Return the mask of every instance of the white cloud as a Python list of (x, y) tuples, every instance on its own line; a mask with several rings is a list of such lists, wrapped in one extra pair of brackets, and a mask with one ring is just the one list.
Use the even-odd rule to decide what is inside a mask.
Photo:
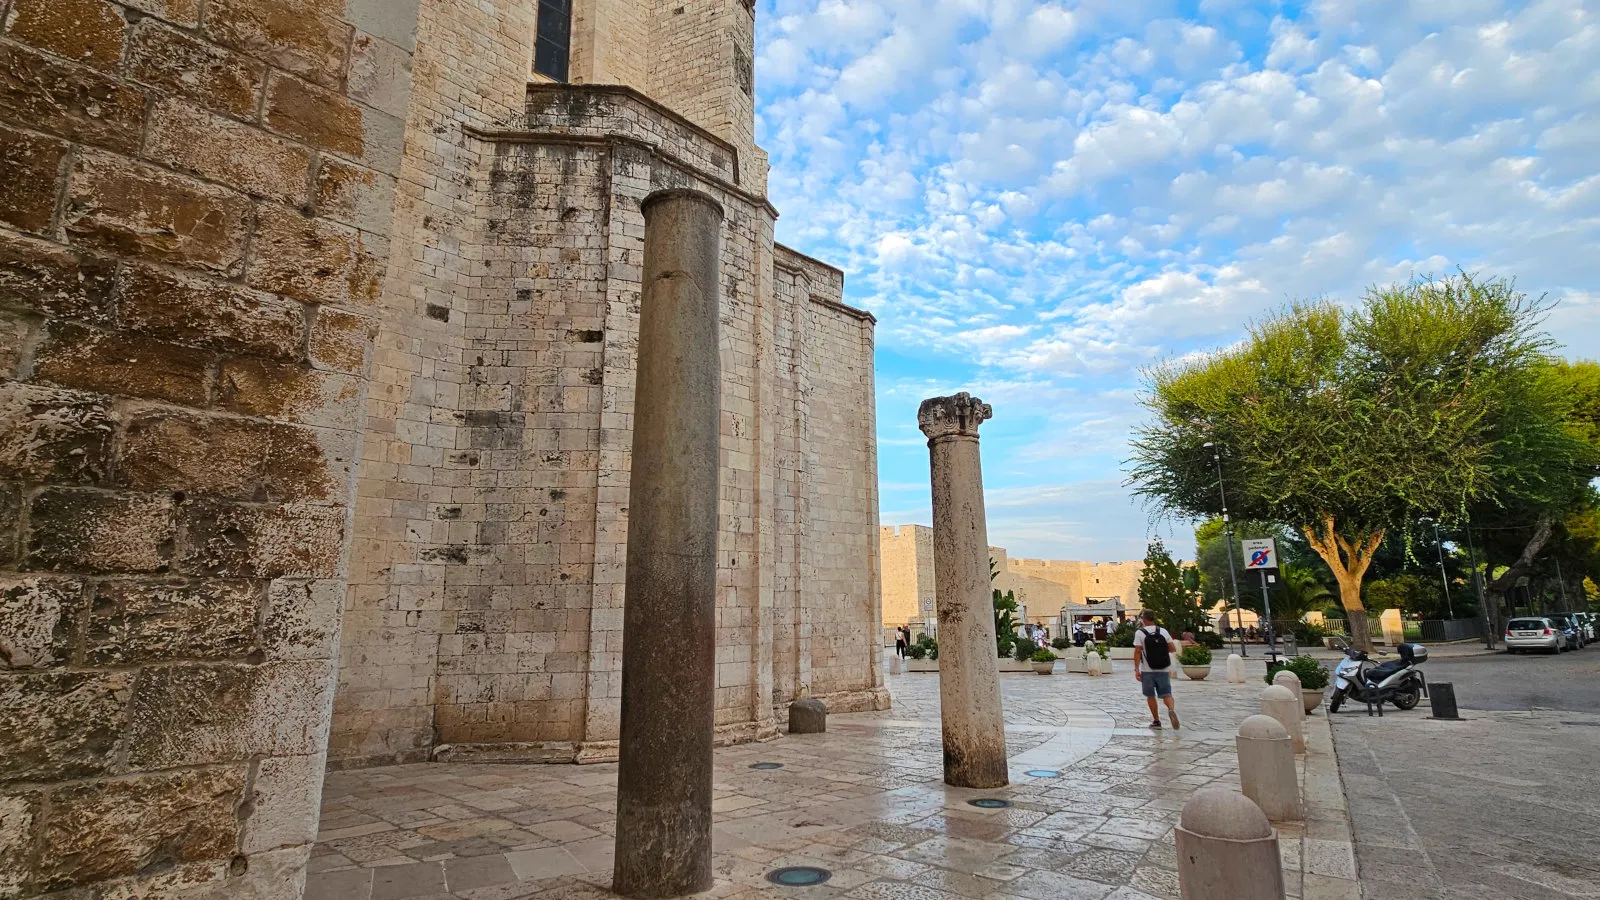
[[(1032, 434), (996, 438), (984, 450), (1007, 490), (1109, 478), (1137, 411), (1130, 398), (1139, 366), (1235, 341), (1248, 320), (1290, 299), (1323, 296), (1351, 302), (1373, 283), (1463, 268), (1518, 276), (1526, 289), (1562, 300), (1549, 321), (1574, 354), (1600, 355), (1600, 173), (1600, 13), (1590, 0), (1318, 0), (1302, 5), (1260, 0), (1086, 0), (1039, 3), (1022, 0), (759, 0), (760, 142), (772, 152), (771, 197), (782, 212), (780, 237), (846, 268), (848, 299), (878, 314), (883, 385), (920, 370), (1013, 393), (1007, 404), (1030, 408)], [(1075, 516), (1037, 519), (1039, 528), (1069, 536)], [(885, 433), (915, 451), (916, 434)]]

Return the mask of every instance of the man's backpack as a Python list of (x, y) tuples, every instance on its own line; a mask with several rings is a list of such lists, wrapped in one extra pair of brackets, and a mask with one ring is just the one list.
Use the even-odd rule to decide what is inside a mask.
[(1144, 640), (1142, 645), (1144, 660), (1151, 669), (1164, 669), (1170, 666), (1171, 660), (1171, 650), (1168, 642), (1159, 628), (1143, 630)]

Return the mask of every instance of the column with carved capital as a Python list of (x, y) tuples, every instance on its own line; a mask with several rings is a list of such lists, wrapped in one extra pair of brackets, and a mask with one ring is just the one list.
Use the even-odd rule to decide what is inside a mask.
[(931, 461), (934, 560), (945, 781), (954, 787), (991, 788), (1008, 784), (1007, 759), (999, 684), (978, 434), (978, 426), (993, 415), (991, 406), (964, 393), (924, 400), (918, 411), (919, 427), (928, 438)]

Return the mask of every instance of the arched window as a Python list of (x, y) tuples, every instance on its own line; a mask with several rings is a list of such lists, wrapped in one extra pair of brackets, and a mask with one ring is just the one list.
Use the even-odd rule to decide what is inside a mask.
[(571, 21), (571, 0), (539, 0), (538, 8), (536, 42), (533, 68), (535, 73), (559, 82), (568, 82), (569, 68)]

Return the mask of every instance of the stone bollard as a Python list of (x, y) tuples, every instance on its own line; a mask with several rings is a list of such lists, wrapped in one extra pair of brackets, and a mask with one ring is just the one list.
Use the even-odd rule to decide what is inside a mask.
[(1285, 900), (1285, 887), (1277, 835), (1263, 811), (1245, 795), (1215, 786), (1198, 791), (1184, 806), (1175, 834), (1179, 882), (1182, 900)]
[(1429, 689), (1430, 708), (1434, 719), (1459, 720), (1457, 703), (1452, 683), (1446, 682), (1430, 682)]
[(801, 734), (826, 733), (826, 705), (821, 701), (813, 698), (803, 697), (792, 702), (789, 708), (789, 734)]
[(1292, 740), (1287, 730), (1275, 719), (1266, 715), (1252, 715), (1244, 721), (1237, 732), (1236, 743), (1242, 792), (1273, 822), (1300, 821), (1304, 816), (1295, 764)]
[(1226, 673), (1228, 682), (1237, 684), (1245, 683), (1246, 679), (1245, 665), (1242, 657), (1237, 654), (1230, 654), (1226, 662)]
[(1305, 752), (1304, 733), (1304, 714), (1303, 698), (1280, 685), (1273, 685), (1264, 689), (1260, 696), (1260, 707), (1262, 713), (1275, 719), (1285, 728), (1292, 740), (1294, 752), (1301, 755)]
[(902, 674), (904, 669), (902, 658), (897, 654), (890, 656), (890, 663), (889, 670), (890, 674), (895, 675)]
[[(1302, 683), (1296, 673), (1287, 669), (1281, 669), (1273, 676), (1273, 684), (1287, 688), (1298, 698), (1303, 698), (1303, 692)], [(1302, 701), (1302, 712), (1304, 715), (1304, 706)]]
[(1086, 660), (1087, 674), (1091, 676), (1098, 676), (1103, 674), (1103, 662), (1097, 653), (1088, 653)]

